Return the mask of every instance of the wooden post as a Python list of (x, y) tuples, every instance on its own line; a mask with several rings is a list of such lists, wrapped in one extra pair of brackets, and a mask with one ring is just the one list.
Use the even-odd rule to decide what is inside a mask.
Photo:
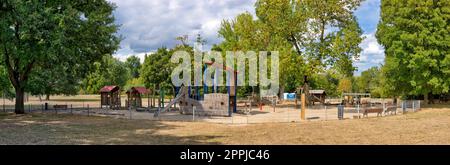
[(89, 104), (87, 104), (88, 116), (90, 116), (90, 113)]
[(301, 119), (304, 120), (305, 120), (306, 108), (306, 95), (303, 93), (301, 96)]

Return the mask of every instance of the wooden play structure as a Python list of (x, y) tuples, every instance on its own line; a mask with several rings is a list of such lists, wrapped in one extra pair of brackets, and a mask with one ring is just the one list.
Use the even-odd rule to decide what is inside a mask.
[(155, 112), (155, 117), (159, 116), (160, 113), (168, 111), (174, 104), (178, 104), (180, 109), (180, 113), (188, 115), (195, 113), (195, 115), (220, 116), (229, 116), (231, 117), (233, 113), (237, 112), (237, 99), (236, 95), (237, 91), (237, 71), (231, 68), (212, 62), (205, 63), (205, 69), (208, 66), (219, 70), (219, 73), (227, 72), (227, 80), (233, 84), (226, 84), (227, 94), (219, 93), (219, 85), (215, 79), (222, 75), (215, 75), (213, 79), (213, 86), (209, 87), (205, 84), (203, 84), (203, 92), (200, 92), (200, 87), (196, 86), (194, 87), (188, 86), (176, 87), (176, 96), (169, 104), (164, 107), (160, 107), (156, 113)]
[(126, 107), (133, 108), (142, 108), (142, 96), (145, 95), (149, 95), (150, 93), (150, 91), (144, 87), (132, 87), (126, 92), (127, 94), (127, 98)]
[(310, 101), (313, 105), (317, 102), (322, 103), (320, 104), (325, 104), (325, 100), (327, 95), (325, 91), (326, 90), (309, 90), (309, 98), (312, 100)]
[(120, 91), (120, 87), (116, 86), (106, 86), (100, 89), (101, 99), (101, 108), (105, 107), (104, 106), (110, 109), (114, 109), (116, 110), (120, 109), (121, 105)]

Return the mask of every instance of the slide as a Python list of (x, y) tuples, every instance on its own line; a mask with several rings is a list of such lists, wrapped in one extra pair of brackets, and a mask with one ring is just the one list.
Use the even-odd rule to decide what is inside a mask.
[(154, 117), (158, 117), (160, 113), (160, 112), (164, 112), (169, 110), (169, 108), (173, 106), (175, 104), (180, 100), (184, 98), (187, 93), (187, 90), (185, 90), (185, 87), (181, 87), (181, 88), (178, 94), (169, 104), (164, 107), (164, 109), (159, 108), (158, 111), (155, 112)]

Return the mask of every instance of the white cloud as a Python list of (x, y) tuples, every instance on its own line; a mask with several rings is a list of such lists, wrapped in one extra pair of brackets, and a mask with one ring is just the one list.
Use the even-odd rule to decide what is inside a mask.
[(145, 56), (146, 55), (150, 55), (153, 53), (151, 52), (147, 53), (141, 53), (127, 54), (117, 55), (116, 58), (123, 62), (125, 62), (127, 58), (133, 56), (137, 56), (140, 60), (141, 65), (143, 62), (144, 64)]
[(359, 60), (355, 61), (356, 68), (357, 66), (358, 68), (358, 74), (362, 71), (366, 70), (371, 67), (374, 66), (378, 66), (384, 62), (385, 55), (384, 54), (384, 48), (378, 43), (374, 33), (369, 33), (371, 34), (365, 34), (362, 36), (366, 38), (363, 41), (360, 45), (360, 46), (363, 50), (359, 59)]
[[(206, 50), (213, 44), (221, 42), (217, 32), (223, 19), (232, 19), (237, 15), (246, 11), (254, 14), (254, 4), (256, 0), (192, 0), (188, 1), (174, 0), (109, 0), (117, 5), (117, 9), (114, 13), (117, 23), (121, 25), (119, 33), (125, 38), (121, 43), (121, 48), (117, 51), (115, 56), (122, 60), (132, 55), (137, 55), (143, 61), (144, 54), (154, 51), (161, 46), (172, 47), (178, 42), (174, 38), (186, 34), (190, 36), (190, 43), (194, 41), (197, 34), (200, 33), (207, 41)], [(358, 72), (364, 71), (372, 66), (376, 66), (384, 62), (384, 52), (382, 47), (378, 44), (374, 34), (379, 20), (380, 10), (380, 0), (365, 0), (359, 9), (355, 12), (361, 27), (364, 31), (366, 38), (361, 45), (363, 51), (359, 61), (355, 61), (356, 66), (359, 68)]]
[(189, 35), (191, 43), (195, 38), (199, 32), (207, 41), (207, 49), (213, 44), (219, 43), (221, 40), (218, 36), (217, 32), (223, 19), (232, 19), (237, 15), (246, 11), (254, 13), (254, 9), (253, 5), (255, 0), (246, 1), (238, 0), (223, 0), (219, 1), (211, 0), (193, 0), (189, 1), (171, 0), (109, 0), (117, 5), (117, 9), (114, 13), (117, 23), (122, 25), (119, 32), (124, 38), (121, 44), (121, 48), (115, 55), (122, 59), (131, 54), (139, 54), (154, 51), (161, 46), (172, 47), (178, 42), (174, 39), (178, 36)]

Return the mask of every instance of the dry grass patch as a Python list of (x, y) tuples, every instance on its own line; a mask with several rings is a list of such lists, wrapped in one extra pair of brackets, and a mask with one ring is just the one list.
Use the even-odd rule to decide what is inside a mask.
[(248, 144), (252, 145), (269, 144), (450, 144), (450, 108), (438, 107), (434, 108), (428, 108), (416, 113), (385, 117), (355, 120), (333, 121), (321, 121), (293, 123), (276, 123), (241, 125), (216, 124), (204, 122), (165, 122), (142, 120), (115, 119), (104, 117), (96, 117), (61, 115), (26, 115), (18, 116), (11, 114), (0, 114), (0, 144)]

